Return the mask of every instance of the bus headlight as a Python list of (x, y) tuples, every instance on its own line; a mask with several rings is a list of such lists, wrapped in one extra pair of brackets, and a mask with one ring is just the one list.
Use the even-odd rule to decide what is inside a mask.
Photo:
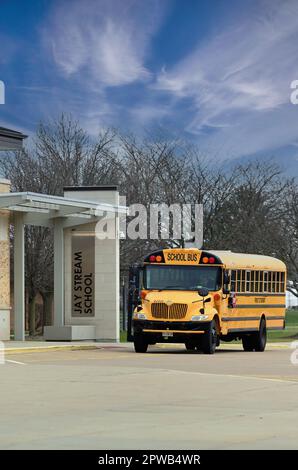
[(208, 315), (195, 315), (191, 317), (191, 321), (203, 321), (208, 319)]
[(143, 313), (134, 313), (134, 318), (136, 319), (143, 320), (147, 320), (147, 318), (145, 314)]

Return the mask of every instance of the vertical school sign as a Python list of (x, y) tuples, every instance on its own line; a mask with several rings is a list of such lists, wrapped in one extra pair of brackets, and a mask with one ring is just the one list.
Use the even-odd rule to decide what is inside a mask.
[(95, 237), (87, 234), (73, 234), (72, 239), (72, 317), (95, 317), (94, 302), (94, 288), (95, 266)]

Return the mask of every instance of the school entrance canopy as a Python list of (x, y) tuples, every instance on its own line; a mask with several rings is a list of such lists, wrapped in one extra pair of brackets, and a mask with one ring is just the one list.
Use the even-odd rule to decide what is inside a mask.
[[(53, 228), (54, 240), (54, 320), (52, 326), (46, 328), (45, 335), (48, 340), (96, 339), (101, 340), (119, 340), (119, 251), (118, 226), (120, 213), (126, 213), (126, 208), (119, 205), (119, 195), (116, 186), (78, 187), (65, 188), (63, 197), (29, 192), (9, 192), (10, 182), (6, 180), (0, 180), (0, 195), (0, 244), (5, 240), (7, 251), (9, 247), (8, 228), (11, 221), (14, 226), (14, 323), (16, 340), (25, 340), (25, 263), (24, 228), (26, 224)], [(96, 223), (103, 217), (114, 220), (116, 236), (112, 239), (98, 239), (95, 234)], [(0, 317), (2, 307), (5, 312), (10, 306), (1, 297), (1, 289), (6, 288), (0, 285)], [(75, 294), (73, 283), (74, 275), (77, 283), (81, 280), (80, 290)], [(3, 264), (0, 254), (0, 271), (9, 269), (9, 261)], [(74, 267), (74, 257), (79, 257), (79, 269)], [(86, 277), (86, 286), (82, 283)]]
[(23, 141), (27, 136), (17, 131), (1, 127), (0, 128), (0, 150), (21, 150), (22, 148)]

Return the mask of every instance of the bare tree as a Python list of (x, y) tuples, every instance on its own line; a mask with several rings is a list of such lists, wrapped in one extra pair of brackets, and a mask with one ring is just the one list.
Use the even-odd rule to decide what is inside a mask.
[[(56, 121), (40, 124), (31, 147), (21, 152), (11, 152), (3, 156), (0, 161), (1, 173), (12, 181), (12, 191), (27, 191), (58, 195), (62, 195), (64, 185), (89, 185), (109, 183), (118, 178), (118, 171), (112, 146), (114, 142), (115, 131), (109, 130), (103, 132), (93, 141), (73, 118), (64, 114)], [(44, 303), (44, 323), (49, 324), (51, 320), (51, 315), (53, 291), (53, 239), (51, 230), (38, 227), (26, 227), (25, 233), (26, 249), (26, 291), (29, 302), (29, 327), (31, 335), (35, 333), (35, 299), (38, 292), (42, 295)]]
[(233, 171), (232, 186), (227, 188), (229, 193), (224, 200), (214, 226), (215, 239), (211, 239), (212, 244), (222, 249), (229, 249), (240, 252), (261, 253), (271, 255), (281, 254), (281, 248), (283, 237), (281, 219), (281, 204), (288, 185), (287, 179), (281, 177), (281, 171), (277, 166), (268, 162), (255, 162), (244, 165), (237, 166)]
[(296, 182), (293, 179), (290, 184), (282, 207), (283, 211), (283, 221), (284, 249), (285, 257), (288, 267), (288, 277), (287, 290), (297, 297), (298, 297), (298, 187)]
[[(151, 204), (203, 204), (204, 214), (204, 249), (230, 249), (235, 251), (262, 253), (279, 257), (287, 262), (294, 289), (298, 286), (298, 238), (297, 185), (283, 176), (278, 166), (268, 162), (255, 162), (235, 166), (229, 171), (208, 160), (197, 148), (179, 140), (166, 138), (162, 135), (138, 139), (132, 135), (124, 135), (112, 129), (101, 132), (96, 139), (92, 139), (71, 116), (62, 115), (57, 121), (40, 124), (31, 147), (21, 152), (4, 156), (0, 161), (0, 169), (5, 176), (12, 180), (12, 189), (16, 191), (30, 191), (62, 195), (64, 185), (117, 184), (128, 205), (135, 203), (143, 204), (149, 210)], [(44, 306), (44, 324), (51, 323), (51, 308), (53, 293), (53, 243), (51, 230), (33, 227), (26, 227), (26, 287), (29, 305), (30, 332), (35, 333), (35, 309), (34, 304), (37, 292), (42, 295)], [(170, 234), (166, 239), (153, 240), (149, 239), (122, 240), (120, 252), (122, 273), (126, 273), (131, 262), (143, 260), (144, 254), (158, 248), (180, 245), (184, 246), (184, 239), (175, 240)], [(163, 221), (159, 219), (159, 230), (163, 231)], [(147, 236), (150, 232), (150, 223), (148, 219)]]

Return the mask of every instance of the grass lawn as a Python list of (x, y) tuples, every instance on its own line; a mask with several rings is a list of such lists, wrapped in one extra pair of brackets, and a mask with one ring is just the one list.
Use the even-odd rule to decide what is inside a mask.
[(275, 331), (268, 331), (268, 342), (291, 341), (298, 340), (298, 310), (294, 309), (289, 309), (286, 313), (286, 326), (285, 330)]
[(125, 331), (120, 331), (120, 342), (126, 342), (127, 340), (127, 332)]
[[(290, 342), (298, 339), (298, 310), (294, 309), (291, 309), (286, 311), (286, 326), (285, 330), (273, 331), (268, 331), (268, 342), (276, 342), (285, 341)], [(126, 342), (127, 338), (127, 333), (124, 331), (120, 331), (120, 342)]]

